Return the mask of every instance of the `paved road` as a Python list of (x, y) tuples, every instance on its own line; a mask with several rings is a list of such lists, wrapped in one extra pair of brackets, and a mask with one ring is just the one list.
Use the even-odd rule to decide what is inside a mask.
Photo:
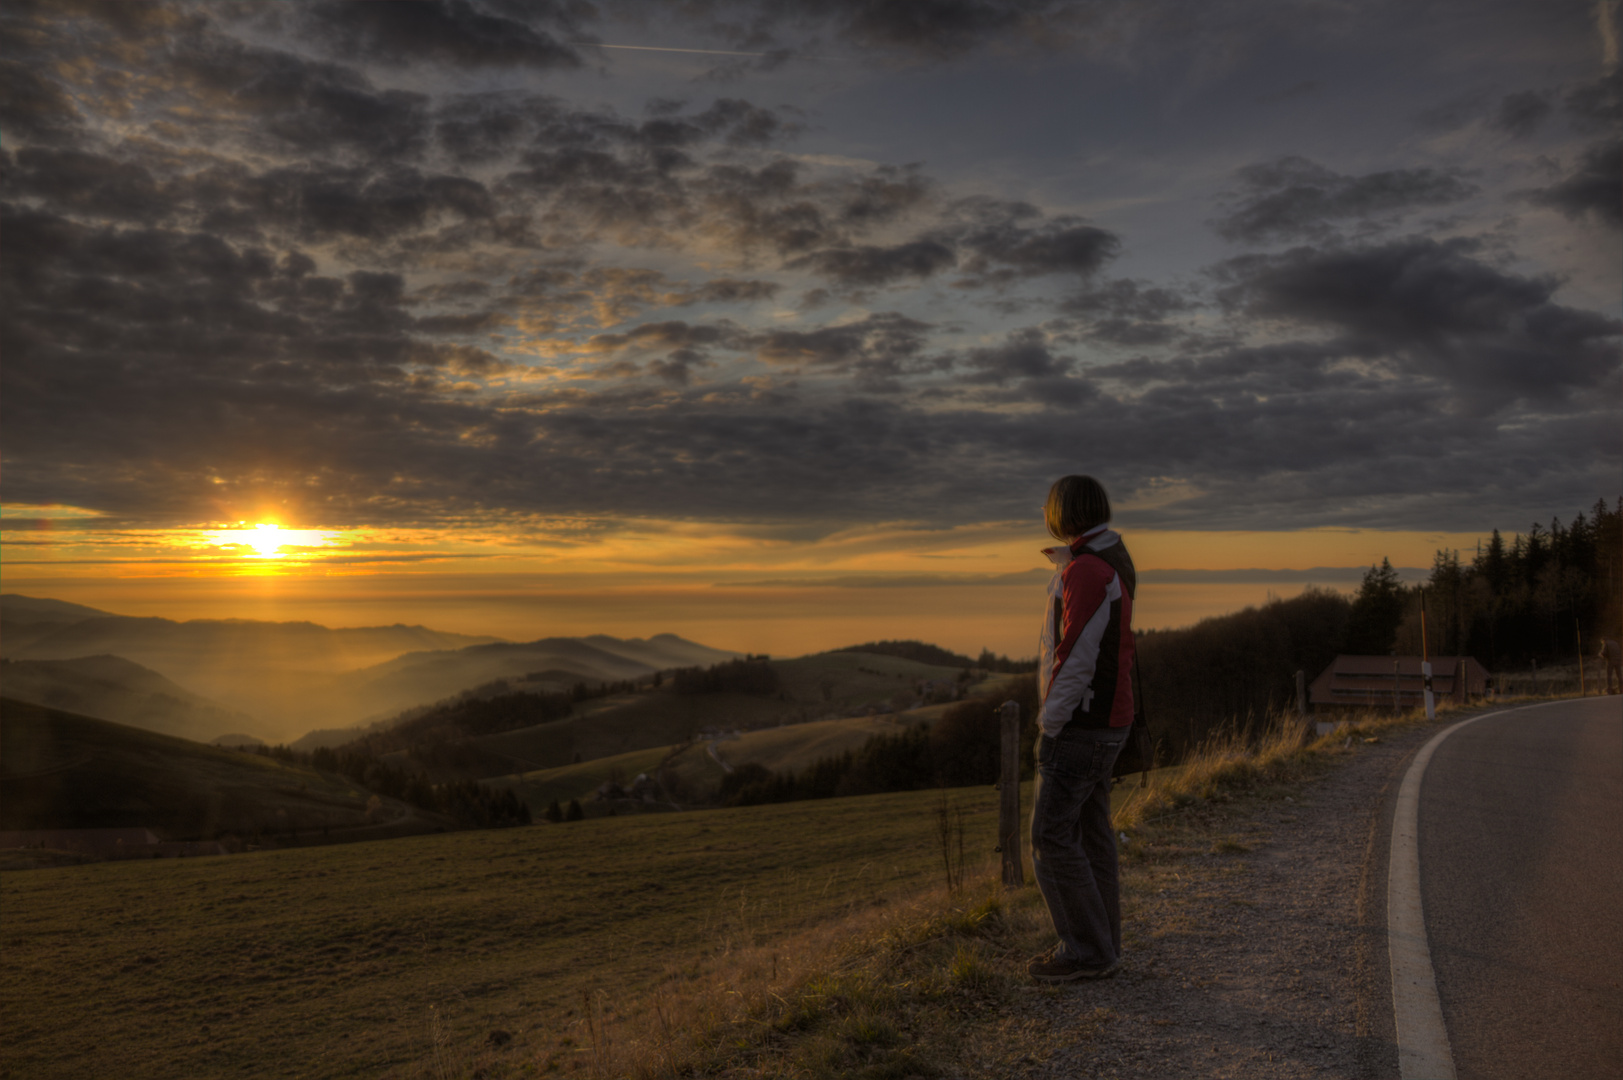
[(1439, 746), (1426, 772), (1420, 798), (1419, 834), (1422, 895), (1438, 991), (1459, 1080), (1542, 1077), (1615, 1079), (1623, 1075), (1623, 743), (1623, 697), (1609, 697), (1557, 703), (1485, 718), (1454, 733)]

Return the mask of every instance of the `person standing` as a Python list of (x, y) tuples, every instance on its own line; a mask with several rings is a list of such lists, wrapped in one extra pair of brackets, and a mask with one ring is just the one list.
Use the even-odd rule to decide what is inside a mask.
[(1103, 486), (1090, 476), (1069, 475), (1052, 484), (1044, 509), (1046, 529), (1064, 545), (1043, 550), (1056, 568), (1050, 582), (1039, 645), (1039, 697), (1036, 791), (1031, 826), (1034, 873), (1059, 941), (1028, 963), (1028, 972), (1035, 980), (1052, 983), (1108, 976), (1116, 970), (1121, 954), (1118, 855), (1110, 817), (1111, 769), (1127, 737), (1134, 711), (1130, 672), (1136, 650), (1130, 622), (1137, 575), (1119, 535), (1107, 527), (1112, 512)]

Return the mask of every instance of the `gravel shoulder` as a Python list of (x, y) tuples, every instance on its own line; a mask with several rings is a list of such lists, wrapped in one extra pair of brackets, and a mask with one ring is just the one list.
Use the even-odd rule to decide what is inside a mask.
[(1125, 868), (1124, 969), (1112, 980), (1055, 990), (1035, 987), (1025, 992), (1024, 1075), (1040, 1077), (1388, 1077), (1396, 1075), (1384, 924), (1386, 866), (1393, 796), (1409, 759), (1443, 724), (1392, 729), (1371, 743), (1354, 739), (1328, 770), (1277, 798), (1257, 798), (1187, 813), (1190, 821), (1170, 832), (1173, 841), (1140, 852)]

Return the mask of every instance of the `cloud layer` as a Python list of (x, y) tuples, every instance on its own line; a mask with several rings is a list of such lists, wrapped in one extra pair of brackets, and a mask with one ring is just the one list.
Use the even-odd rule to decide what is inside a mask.
[[(8, 4), (2, 19), (0, 207), (5, 232), (3, 448), (9, 503), (64, 503), (156, 525), (235, 519), (269, 505), (310, 526), (531, 520), (550, 515), (805, 523), (820, 530), (894, 519), (940, 524), (1026, 517), (1053, 475), (1082, 469), (1104, 477), (1136, 523), (1199, 528), (1472, 527), (1507, 511), (1589, 499), (1616, 482), (1621, 323), (1562, 294), (1574, 272), (1522, 250), (1506, 215), (1539, 215), (1538, 226), (1619, 236), (1615, 78), (1510, 90), (1477, 121), (1485, 135), (1519, 146), (1566, 140), (1520, 173), (1468, 157), (1334, 168), (1290, 147), (1214, 175), (1191, 205), (1210, 230), (1170, 272), (1145, 275), (1128, 221), (900, 162), (804, 152), (820, 121), (806, 109), (741, 92), (646, 96), (637, 112), (581, 100), (576, 78), (602, 62), (594, 44), (638, 26), (635, 12), (577, 4), (446, 3), (269, 6)], [(1060, 3), (720, 4), (666, 16), (699, 45), (762, 54), (768, 68), (815, 54), (818, 41), (945, 71), (1028, 51), (1092, 56), (1109, 14)]]

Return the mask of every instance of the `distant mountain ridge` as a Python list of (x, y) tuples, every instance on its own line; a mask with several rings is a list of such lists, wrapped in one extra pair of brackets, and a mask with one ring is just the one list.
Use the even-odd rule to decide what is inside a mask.
[[(348, 729), (416, 706), (427, 705), (497, 680), (525, 678), (561, 691), (576, 683), (618, 682), (673, 668), (718, 663), (738, 655), (663, 633), (649, 638), (619, 639), (600, 634), (585, 638), (545, 638), (526, 643), (405, 625), (333, 629), (309, 621), (279, 622), (239, 619), (176, 620), (118, 615), (60, 601), (9, 594), (0, 599), (0, 615), (5, 621), (0, 654), (17, 661), (48, 662), (78, 661), (88, 657), (121, 658), (173, 687), (135, 687), (136, 696), (200, 697), (239, 718), (231, 726), (210, 732), (193, 716), (166, 727), (152, 712), (128, 700), (114, 708), (105, 689), (87, 685), (76, 699), (62, 682), (79, 676), (93, 683), (94, 673), (59, 667), (47, 701), (43, 684), (29, 693), (32, 700), (191, 737), (211, 738), (228, 733), (252, 734), (275, 743), (325, 728)], [(41, 668), (30, 677), (44, 679)]]
[(110, 613), (97, 609), (53, 599), (28, 597), (20, 594), (2, 594), (0, 598), (0, 649), (8, 653), (57, 631), (61, 627), (93, 618), (106, 617)]
[(107, 616), (111, 613), (82, 605), (53, 599), (28, 597), (21, 594), (0, 594), (0, 617), (22, 621), (66, 623), (80, 621), (91, 618)]

